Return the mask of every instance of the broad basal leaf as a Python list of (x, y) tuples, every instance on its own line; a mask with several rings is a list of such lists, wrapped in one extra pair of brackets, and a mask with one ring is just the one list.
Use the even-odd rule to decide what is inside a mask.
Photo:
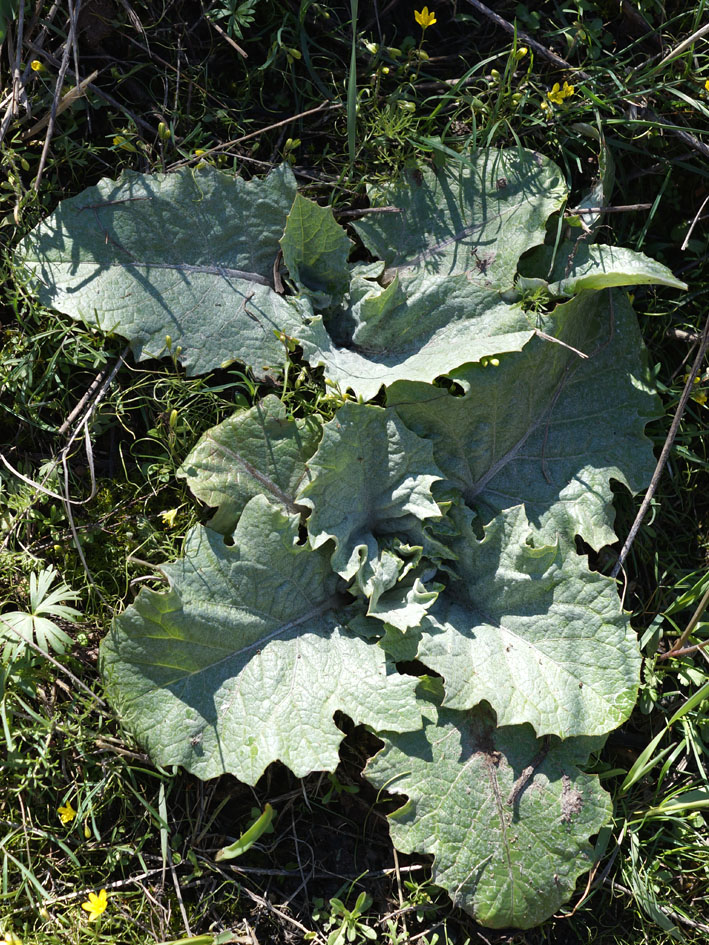
[(606, 734), (627, 719), (636, 701), (641, 661), (635, 635), (620, 605), (614, 581), (588, 569), (584, 558), (557, 546), (533, 547), (529, 542), (531, 535), (522, 507), (499, 514), (486, 528), (484, 540), (478, 542), (471, 532), (455, 542), (457, 580), (451, 580), (417, 630), (400, 639), (390, 631), (382, 644), (396, 660), (416, 658), (443, 677), (445, 690), (444, 705), (453, 709), (470, 709), (485, 700), (493, 707), (502, 726), (529, 722), (539, 735), (554, 734), (562, 737)]
[(185, 478), (195, 496), (217, 510), (209, 523), (210, 527), (224, 534), (231, 534), (245, 505), (254, 495), (262, 494), (291, 512), (297, 511), (295, 495), (308, 478), (305, 462), (315, 451), (322, 429), (320, 421), (314, 418), (295, 420), (287, 418), (285, 407), (275, 395), (268, 395), (251, 409), (234, 415), (205, 433), (177, 472), (178, 477)]
[(204, 779), (228, 772), (253, 785), (270, 763), (280, 759), (299, 777), (313, 770), (335, 770), (342, 734), (332, 719), (338, 709), (360, 723), (398, 730), (418, 727), (421, 715), (413, 694), (416, 680), (395, 674), (380, 648), (345, 630), (338, 614), (344, 605), (326, 557), (297, 543), (299, 516), (285, 514), (261, 495), (247, 503), (234, 534), (234, 546), (227, 546), (219, 534), (198, 526), (187, 538), (184, 559), (164, 567), (171, 588), (163, 594), (145, 589), (117, 621), (102, 646), (102, 666), (110, 698), (125, 724), (159, 765), (180, 764)]
[(536, 739), (529, 725), (495, 728), (492, 714), (484, 708), (462, 714), (431, 707), (426, 710), (425, 729), (403, 735), (382, 734), (386, 747), (368, 764), (364, 774), (377, 788), (408, 796), (407, 802), (389, 817), (393, 843), (401, 852), (433, 854), (433, 882), (446, 888), (455, 904), (472, 914), (479, 923), (491, 927), (533, 927), (548, 918), (572, 895), (578, 877), (593, 865), (593, 852), (588, 840), (610, 817), (611, 805), (596, 776), (581, 773), (576, 766), (585, 761), (592, 746), (591, 738), (549, 743)]
[(459, 163), (451, 161), (441, 170), (410, 169), (394, 184), (369, 188), (368, 193), (372, 206), (392, 206), (400, 209), (399, 213), (383, 213), (369, 216), (355, 224), (355, 228), (369, 250), (395, 271), (406, 269), (422, 270), (430, 275), (449, 276), (465, 273), (468, 280), (503, 291), (512, 288), (519, 258), (525, 251), (544, 241), (546, 220), (564, 203), (567, 191), (561, 172), (555, 164), (539, 154), (519, 148), (504, 150), (487, 149), (462, 156)]
[(347, 259), (353, 244), (343, 229), (335, 220), (331, 209), (317, 204), (298, 194), (289, 213), (281, 243), (284, 261), (292, 278), (322, 305), (328, 306), (340, 302), (348, 288), (349, 280)]
[(137, 359), (164, 356), (182, 349), (179, 358), (190, 374), (205, 372), (237, 358), (261, 375), (265, 366), (282, 364), (285, 349), (274, 333), (289, 328), (294, 317), (292, 308), (272, 290), (272, 273), (288, 211), (296, 194), (293, 173), (285, 166), (271, 172), (265, 180), (244, 181), (206, 167), (163, 175), (124, 174), (118, 182), (106, 179), (73, 198), (63, 201), (54, 213), (31, 233), (19, 250), (23, 265), (39, 280), (41, 303), (129, 339)]
[(375, 406), (346, 403), (323, 429), (322, 440), (315, 455), (307, 463), (311, 481), (298, 493), (297, 501), (313, 509), (307, 524), (312, 546), (317, 549), (331, 539), (336, 543), (331, 566), (346, 579), (352, 578), (366, 561), (373, 562), (379, 558), (378, 536), (395, 535), (415, 539), (421, 536), (421, 521), (441, 514), (429, 488), (441, 477), (432, 457), (432, 445), (407, 429), (394, 413)]
[(370, 201), (400, 208), (398, 213), (375, 214), (355, 225), (366, 246), (389, 266), (382, 277), (363, 267), (353, 271), (349, 302), (339, 311), (295, 330), (309, 363), (324, 366), (325, 376), (368, 400), (383, 386), (402, 380), (428, 382), (466, 363), (501, 352), (519, 350), (530, 337), (530, 324), (519, 306), (506, 303), (499, 293), (512, 289), (520, 255), (533, 246), (543, 242), (547, 217), (562, 204), (566, 192), (559, 168), (532, 152), (517, 150), (480, 152), (439, 170), (413, 170), (394, 185), (370, 191)]
[(525, 273), (534, 272), (537, 278), (521, 277), (518, 283), (519, 287), (548, 283), (548, 291), (555, 296), (572, 296), (584, 290), (600, 290), (606, 288), (644, 284), (658, 284), (680, 289), (687, 289), (687, 285), (675, 277), (667, 267), (641, 253), (630, 249), (602, 244), (590, 244), (582, 237), (575, 242), (564, 240), (554, 256), (554, 246), (544, 246), (529, 256), (521, 267)]
[(523, 503), (542, 540), (555, 542), (557, 533), (568, 540), (578, 533), (595, 548), (615, 541), (612, 479), (637, 492), (648, 481), (656, 462), (643, 427), (657, 414), (657, 401), (649, 377), (636, 318), (623, 292), (583, 293), (556, 309), (544, 329), (575, 350), (541, 337), (534, 337), (521, 352), (499, 355), (499, 366), (474, 364), (451, 373), (467, 392), (461, 397), (424, 384), (398, 383), (387, 391), (387, 404), (393, 406), (409, 428), (433, 442), (435, 461), (447, 478), (461, 489), (465, 499), (488, 519), (500, 510)]
[(467, 275), (449, 276), (432, 276), (424, 272), (402, 274), (385, 288), (373, 277), (368, 278), (354, 271), (351, 306), (330, 317), (327, 329), (320, 316), (294, 330), (308, 361), (314, 366), (323, 365), (326, 377), (336, 382), (344, 390), (351, 388), (360, 398), (373, 398), (381, 387), (402, 379), (429, 382), (461, 365), (498, 352), (518, 350), (531, 338), (532, 330), (525, 314), (518, 305), (504, 303), (498, 293), (470, 283)]

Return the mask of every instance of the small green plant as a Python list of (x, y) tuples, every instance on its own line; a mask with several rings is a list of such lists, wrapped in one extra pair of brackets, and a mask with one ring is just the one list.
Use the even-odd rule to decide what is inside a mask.
[(327, 806), (335, 798), (339, 797), (343, 794), (355, 794), (359, 792), (359, 788), (355, 785), (347, 784), (343, 784), (338, 778), (336, 772), (332, 772), (327, 774), (329, 786), (322, 798), (322, 803)]
[(57, 619), (73, 624), (81, 612), (63, 602), (77, 600), (81, 596), (62, 581), (50, 590), (58, 575), (54, 568), (51, 566), (29, 576), (29, 610), (16, 610), (0, 615), (0, 641), (3, 645), (3, 659), (13, 659), (20, 655), (33, 643), (45, 653), (64, 653), (72, 643), (71, 637), (56, 623)]
[(240, 39), (244, 37), (242, 32), (253, 24), (255, 17), (255, 9), (258, 4), (259, 0), (218, 0), (206, 14), (212, 21), (226, 21), (226, 30), (229, 35)]
[[(591, 570), (573, 544), (577, 532), (595, 549), (614, 541), (611, 478), (636, 489), (650, 474), (652, 459), (643, 430), (656, 408), (632, 309), (621, 286), (651, 283), (683, 287), (667, 268), (631, 250), (587, 242), (544, 245), (547, 219), (566, 203), (567, 189), (556, 164), (524, 149), (489, 149), (462, 156), (437, 170), (415, 168), (393, 186), (369, 188), (370, 203), (398, 209), (357, 222), (355, 232), (377, 262), (349, 262), (353, 242), (331, 212), (300, 194), (287, 164), (258, 181), (233, 180), (209, 168), (101, 184), (63, 203), (59, 216), (36, 229), (21, 248), (26, 266), (40, 277), (42, 302), (130, 337), (138, 359), (164, 355), (166, 336), (189, 376), (228, 366), (236, 356), (261, 378), (296, 369), (290, 356), (297, 340), (303, 361), (348, 395), (330, 420), (290, 416), (273, 393), (206, 432), (176, 473), (215, 513), (207, 528), (190, 529), (181, 560), (162, 567), (170, 590), (143, 590), (102, 643), (102, 663), (109, 696), (124, 723), (160, 765), (180, 764), (205, 780), (227, 771), (253, 785), (272, 761), (282, 761), (298, 776), (336, 769), (342, 733), (334, 719), (338, 711), (373, 730), (385, 745), (363, 772), (372, 785), (410, 798), (389, 817), (392, 840), (401, 851), (434, 854), (433, 880), (484, 925), (530, 927), (551, 915), (594, 859), (588, 840), (610, 817), (610, 800), (594, 776), (581, 773), (593, 742), (626, 720), (636, 701), (641, 656), (612, 581)], [(213, 241), (214, 262), (204, 258), (205, 231), (195, 246), (191, 207), (212, 221), (239, 219), (239, 226)], [(357, 933), (362, 903), (350, 911), (335, 905), (334, 943)], [(131, 302), (119, 315), (96, 302), (105, 278)], [(166, 403), (160, 438), (177, 448), (179, 409)], [(589, 414), (588, 389), (601, 387), (617, 418), (611, 428), (597, 402)], [(522, 294), (544, 289), (551, 311), (526, 312)], [(270, 286), (280, 249), (289, 295)], [(419, 661), (436, 677), (397, 671), (397, 665)], [(526, 253), (530, 274), (518, 280), (518, 262)], [(455, 786), (441, 803), (436, 794), (442, 781)], [(79, 271), (65, 251), (68, 245), (84, 259)], [(164, 244), (153, 235), (159, 211)], [(146, 266), (125, 266), (125, 253)], [(234, 310), (227, 322), (212, 313)], [(214, 308), (202, 311), (206, 291)]]
[(362, 919), (363, 914), (370, 908), (372, 901), (371, 897), (363, 890), (358, 896), (354, 906), (350, 910), (342, 900), (336, 897), (331, 898), (329, 902), (329, 908), (324, 908), (324, 901), (320, 899), (314, 901), (315, 909), (312, 917), (317, 921), (323, 922), (325, 930), (330, 932), (327, 939), (327, 945), (342, 945), (359, 942), (377, 940), (377, 934), (375, 930), (365, 923)]

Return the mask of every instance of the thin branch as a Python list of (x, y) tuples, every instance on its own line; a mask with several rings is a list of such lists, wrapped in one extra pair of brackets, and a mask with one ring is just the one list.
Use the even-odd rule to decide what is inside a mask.
[(689, 374), (663, 448), (651, 481), (626, 540), (622, 548), (617, 562), (611, 574), (613, 578), (617, 576), (634, 541), (652, 501), (671, 451), (678, 429), (693, 388), (695, 378), (699, 372), (706, 352), (709, 345), (709, 314), (705, 323), (700, 345), (691, 370)]
[(69, 67), (69, 60), (74, 40), (78, 16), (82, 0), (78, 0), (71, 12), (69, 33), (65, 43), (60, 67), (58, 75), (43, 149), (34, 183), (34, 189), (37, 193), (39, 190), (53, 135), (60, 100), (61, 92), (66, 74)]
[(0, 615), (0, 623), (4, 624), (5, 628), (5, 632), (8, 630), (18, 637), (22, 642), (51, 663), (62, 673), (68, 677), (73, 683), (83, 690), (95, 700), (103, 708), (107, 708), (106, 703), (77, 677), (50, 654), (41, 649), (34, 641), (26, 637)]
[(709, 640), (695, 646), (684, 648), (684, 645), (696, 626), (709, 603), (709, 587), (708, 587), (701, 599), (685, 630), (668, 652), (659, 655), (659, 659), (665, 659), (673, 657), (698, 650), (709, 644)]
[(681, 250), (685, 251), (687, 247), (693, 231), (699, 219), (704, 208), (709, 200), (709, 195), (704, 200), (692, 221), (692, 222), (681, 246)]
[(564, 210), (565, 216), (574, 216), (589, 213), (615, 213), (644, 210), (651, 209), (652, 203), (639, 203), (628, 205), (587, 207), (583, 206)]
[(680, 43), (665, 56), (660, 62), (656, 68), (658, 69), (675, 57), (681, 54), (687, 49), (698, 39), (709, 32), (709, 24), (705, 24)]
[[(57, 105), (55, 112), (55, 118), (60, 115), (76, 101), (83, 96), (87, 88), (98, 76), (98, 70), (95, 70), (91, 75), (81, 81), (73, 88), (68, 91), (61, 99)], [(49, 124), (52, 112), (51, 109), (44, 117), (40, 119), (29, 129), (23, 133), (22, 140), (25, 141), (35, 136)]]
[(248, 58), (248, 55), (245, 50), (241, 47), (215, 22), (210, 17), (205, 17), (209, 25), (229, 43), (244, 59)]
[(212, 154), (235, 146), (253, 138), (286, 125), (297, 120), (316, 113), (339, 109), (343, 107), (342, 103), (332, 103), (324, 102), (315, 107), (291, 116), (273, 124), (257, 130), (241, 137), (215, 146), (206, 150), (202, 154), (171, 164), (171, 169), (187, 165), (199, 161)]
[(501, 28), (512, 35), (516, 34), (517, 38), (544, 58), (559, 68), (576, 72), (576, 74), (586, 79), (591, 78), (588, 74), (581, 71), (573, 70), (572, 66), (564, 59), (534, 39), (526, 32), (514, 26), (479, 0), (467, 0), (474, 8), (497, 24)]

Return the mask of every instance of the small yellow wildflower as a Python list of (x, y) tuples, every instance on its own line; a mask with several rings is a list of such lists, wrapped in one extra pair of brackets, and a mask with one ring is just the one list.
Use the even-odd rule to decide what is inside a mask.
[(22, 940), (13, 931), (9, 930), (4, 932), (3, 937), (0, 941), (0, 945), (22, 945)]
[(114, 147), (119, 147), (125, 150), (133, 152), (137, 152), (137, 148), (128, 140), (124, 136), (120, 135), (115, 135), (112, 141)]
[(709, 91), (709, 80), (708, 78), (705, 82), (704, 86), (705, 90)]
[[(709, 396), (706, 390), (699, 390), (693, 389), (690, 395), (690, 399), (702, 406), (706, 405)], [(703, 382), (701, 377), (695, 375), (693, 382), (693, 387), (695, 388)], [(689, 375), (685, 373), (684, 378), (685, 384), (688, 379)]]
[(567, 81), (564, 81), (563, 88), (558, 82), (554, 84), (551, 90), (547, 94), (548, 99), (555, 104), (559, 105), (562, 104), (565, 99), (573, 95), (575, 91), (574, 86), (569, 85)]
[(420, 27), (425, 31), (428, 27), (433, 25), (437, 22), (436, 17), (434, 12), (429, 12), (428, 7), (425, 5), (421, 11), (414, 11), (415, 20)]
[(73, 809), (71, 802), (67, 801), (66, 805), (58, 808), (57, 813), (59, 814), (62, 824), (66, 824), (72, 822), (75, 818), (77, 814), (77, 811)]
[(43, 63), (39, 60), (36, 59), (31, 61), (30, 66), (33, 71), (39, 73), (46, 71)]
[(516, 57), (518, 60), (524, 58), (528, 53), (528, 48), (525, 46), (517, 48)]
[(177, 507), (169, 510), (165, 510), (160, 513), (160, 516), (163, 521), (169, 528), (173, 528), (175, 525), (175, 521), (178, 511)]
[(101, 889), (98, 895), (94, 893), (89, 893), (89, 897), (88, 901), (81, 904), (82, 909), (89, 913), (89, 921), (96, 921), (103, 913), (107, 907), (107, 893), (105, 889)]

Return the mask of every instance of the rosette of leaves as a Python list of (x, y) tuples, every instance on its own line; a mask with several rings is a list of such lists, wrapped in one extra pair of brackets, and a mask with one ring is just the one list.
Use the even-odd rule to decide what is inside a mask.
[[(20, 253), (45, 303), (128, 337), (138, 358), (169, 353), (194, 374), (237, 359), (259, 372), (282, 363), (293, 351), (342, 389), (342, 404), (330, 421), (290, 416), (275, 393), (204, 434), (180, 470), (196, 497), (213, 509), (209, 524), (188, 534), (182, 559), (166, 566), (167, 591), (143, 590), (112, 626), (100, 653), (108, 694), (127, 727), (160, 764), (180, 764), (205, 779), (227, 771), (252, 785), (273, 761), (285, 763), (298, 775), (335, 768), (341, 735), (334, 718), (339, 712), (379, 734), (385, 746), (364, 775), (403, 799), (392, 817), (392, 839), (401, 850), (433, 855), (435, 880), (483, 924), (529, 926), (543, 920), (571, 895), (577, 878), (594, 860), (589, 840), (609, 815), (608, 795), (579, 766), (632, 711), (638, 684), (640, 653), (612, 581), (592, 571), (574, 543), (578, 535), (595, 549), (615, 540), (612, 483), (642, 489), (654, 462), (644, 427), (658, 409), (635, 317), (622, 286), (645, 281), (682, 287), (667, 269), (635, 252), (580, 242), (567, 233), (556, 248), (544, 245), (550, 216), (563, 206), (567, 190), (558, 167), (539, 155), (516, 149), (480, 151), (438, 170), (421, 168), (369, 194), (373, 212), (348, 235), (327, 209), (298, 194), (288, 167), (248, 184), (205, 168), (159, 177), (128, 175), (68, 200), (25, 241)], [(354, 234), (361, 243), (358, 262), (350, 262)], [(527, 306), (530, 289), (547, 304)]]

